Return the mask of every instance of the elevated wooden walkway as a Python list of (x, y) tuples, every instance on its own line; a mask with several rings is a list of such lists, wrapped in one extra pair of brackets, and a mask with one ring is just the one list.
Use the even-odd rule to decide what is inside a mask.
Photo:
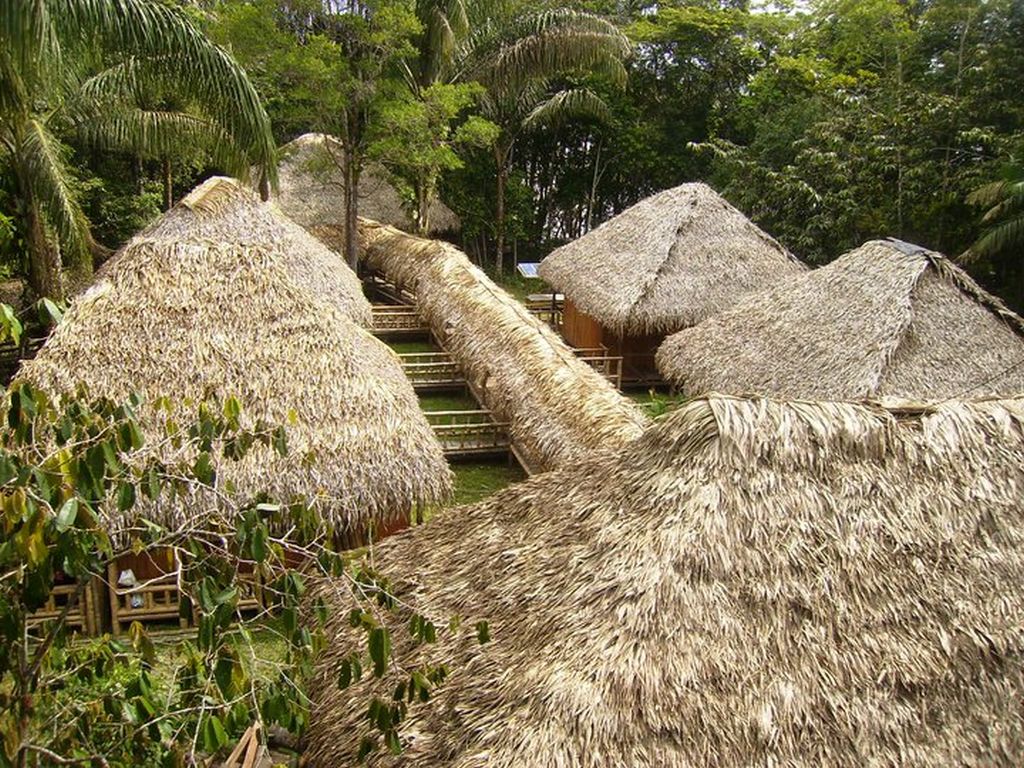
[[(466, 410), (425, 411), (425, 415), (449, 460), (485, 459), (497, 457), (507, 457), (518, 462), (529, 475), (537, 471), (526, 464), (511, 442), (508, 423), (497, 421), (489, 409), (479, 408)], [(403, 338), (432, 338), (431, 330), (418, 314), (415, 294), (394, 285), (378, 274), (371, 274), (363, 278), (366, 292), (375, 301), (390, 302), (373, 304), (373, 333), (379, 337), (396, 340)], [(403, 369), (414, 389), (420, 392), (465, 388), (479, 404), (481, 399), (462, 373), (458, 364), (446, 350), (438, 349), (434, 351), (399, 353)]]
[(381, 338), (412, 337), (422, 337), (429, 336), (431, 330), (423, 322), (414, 306), (408, 305), (386, 305), (376, 304), (372, 306), (373, 333)]
[(610, 355), (608, 349), (604, 346), (591, 348), (574, 348), (574, 354), (611, 382), (616, 388), (621, 390), (623, 378), (623, 357)]
[(439, 440), (446, 456), (453, 458), (496, 456), (503, 456), (509, 453), (511, 446), (507, 423), (494, 421), (490, 411), (486, 409), (476, 410), (444, 411), (425, 412), (427, 419)]
[(442, 351), (430, 352), (404, 353), (399, 354), (405, 373), (416, 391), (423, 391), (465, 388), (466, 382), (457, 364), (448, 352)]
[(411, 292), (392, 283), (378, 273), (371, 273), (363, 277), (364, 291), (371, 301), (395, 305), (408, 305), (415, 306), (417, 297)]

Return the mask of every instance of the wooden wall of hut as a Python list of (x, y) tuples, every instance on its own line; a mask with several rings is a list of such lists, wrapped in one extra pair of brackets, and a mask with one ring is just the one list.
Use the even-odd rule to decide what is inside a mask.
[(628, 336), (620, 337), (605, 329), (602, 342), (608, 349), (609, 355), (623, 357), (622, 371), (623, 385), (659, 383), (663, 379), (655, 364), (655, 355), (665, 336), (661, 334), (638, 336)]
[(562, 335), (570, 345), (577, 348), (593, 348), (600, 347), (603, 343), (604, 330), (598, 322), (588, 315), (580, 311), (567, 297), (564, 302)]

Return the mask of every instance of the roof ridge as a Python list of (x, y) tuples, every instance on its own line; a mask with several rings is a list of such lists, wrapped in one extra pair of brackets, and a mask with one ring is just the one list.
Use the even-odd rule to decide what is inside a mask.
[(953, 262), (949, 257), (943, 256), (937, 260), (933, 260), (933, 264), (940, 275), (980, 304), (1005, 323), (1020, 336), (1024, 337), (1024, 319), (1005, 304), (1001, 298), (988, 292), (980, 285), (962, 268)]
[[(630, 304), (628, 311), (624, 314), (623, 327), (631, 320), (643, 302), (649, 298), (658, 281), (673, 258), (673, 251), (678, 243), (681, 235), (686, 229), (693, 226), (694, 216), (690, 215), (677, 226), (673, 237), (663, 257), (657, 267), (649, 276), (643, 287), (635, 299)], [(691, 200), (691, 207), (699, 206), (699, 200), (694, 196)]]
[(233, 178), (218, 175), (210, 177), (188, 193), (179, 203), (198, 215), (219, 213), (229, 201), (235, 198), (237, 193), (242, 193), (241, 185)]
[(882, 350), (881, 364), (875, 372), (867, 395), (873, 395), (878, 392), (885, 374), (889, 369), (899, 350), (904, 344), (915, 317), (913, 297), (923, 275), (927, 272), (930, 265), (935, 267), (935, 262), (927, 249), (895, 238), (888, 238), (885, 240), (879, 241), (904, 256), (919, 260), (919, 268), (910, 282), (905, 295), (902, 299), (906, 304), (906, 310), (903, 316), (903, 322), (898, 325), (891, 344)]

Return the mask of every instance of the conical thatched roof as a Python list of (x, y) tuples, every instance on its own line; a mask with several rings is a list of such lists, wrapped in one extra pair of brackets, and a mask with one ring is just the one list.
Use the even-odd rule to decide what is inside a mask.
[(788, 397), (841, 399), (891, 395), (915, 398), (935, 398), (1024, 393), (1024, 322), (942, 255), (898, 241), (872, 241), (825, 266), (774, 288), (667, 340), (658, 352), (658, 366), (666, 376), (692, 394), (713, 391), (768, 394)]
[[(337, 251), (344, 249), (344, 179), (341, 148), (338, 140), (325, 134), (309, 133), (297, 138), (282, 148), (279, 170), (279, 191), (275, 201), (293, 219)], [(373, 163), (364, 165), (359, 184), (359, 215), (408, 231), (415, 230), (415, 223), (397, 191), (388, 180), (384, 169)], [(431, 233), (454, 231), (460, 228), (460, 219), (446, 206), (437, 199), (429, 208), (429, 224)]]
[[(734, 766), (1021, 765), (1024, 759), (1024, 422), (1024, 400), (945, 404), (932, 408), (892, 410), (855, 404), (779, 402), (713, 397), (692, 402), (669, 415), (619, 456), (594, 457), (575, 469), (540, 475), (471, 507), (454, 509), (374, 549), (374, 568), (390, 579), (400, 605), (417, 609), (442, 628), (457, 615), (465, 628), (457, 638), (440, 629), (437, 645), (411, 647), (404, 611), (394, 618), (394, 660), (408, 671), (424, 660), (449, 664), (451, 674), (428, 703), (410, 707), (405, 754), (373, 756), (373, 766), (565, 768)], [(372, 685), (389, 697), (398, 675), (337, 689), (337, 660), (366, 641), (338, 605), (327, 628), (334, 640), (319, 664), (305, 753), (316, 768), (354, 764)], [(489, 621), (491, 642), (480, 646), (471, 627), (477, 620)]]
[(731, 306), (741, 297), (783, 281), (804, 269), (796, 259), (706, 184), (690, 183), (663, 191), (635, 205), (580, 238), (552, 252), (541, 263), (539, 275), (573, 302), (581, 311), (619, 335), (666, 334), (696, 324), (709, 316)]
[(375, 223), (361, 221), (360, 233), (364, 259), (370, 266), (416, 294), (420, 313), (489, 409), (510, 425), (511, 436), (533, 469), (550, 469), (570, 463), (595, 450), (620, 447), (640, 435), (647, 421), (638, 408), (589, 365), (578, 358), (559, 336), (470, 262), (465, 254), (446, 242), (418, 238)]
[[(363, 293), (360, 281), (339, 256), (282, 213), (275, 204), (261, 202), (253, 192), (237, 180), (224, 177), (212, 177), (199, 185), (177, 205), (136, 236), (156, 240), (186, 239), (197, 242), (232, 243), (269, 249), (287, 270), (294, 282), (334, 303), (355, 322), (368, 327), (372, 322), (372, 310)], [(100, 278), (108, 273), (121, 257), (117, 253), (99, 272)]]
[[(25, 364), (19, 376), (53, 393), (72, 393), (83, 383), (91, 395), (122, 399), (137, 391), (147, 405), (138, 413), (151, 443), (161, 438), (165, 416), (152, 407), (158, 397), (170, 398), (176, 423), (186, 425), (195, 414), (184, 401), (199, 402), (209, 393), (220, 398), (237, 397), (243, 406), (243, 426), (251, 427), (259, 420), (286, 427), (290, 455), (281, 459), (271, 449), (258, 446), (241, 462), (224, 461), (218, 468), (218, 484), (227, 489), (232, 482), (242, 499), (262, 490), (285, 502), (300, 494), (314, 501), (325, 518), (357, 535), (374, 522), (398, 522), (416, 505), (443, 499), (450, 487), (450, 470), (395, 354), (349, 318), (335, 302), (310, 289), (310, 280), (295, 277), (296, 252), (280, 248), (280, 243), (216, 241), (220, 208), (212, 203), (210, 183), (188, 196), (163, 220), (129, 242), (102, 278), (74, 301), (65, 318), (34, 360)], [(187, 512), (180, 500), (152, 514), (173, 523)]]

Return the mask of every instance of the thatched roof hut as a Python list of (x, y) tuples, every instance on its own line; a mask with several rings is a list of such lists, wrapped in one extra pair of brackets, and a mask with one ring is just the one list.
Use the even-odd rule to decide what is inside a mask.
[(689, 183), (667, 190), (645, 199), (578, 239), (555, 250), (542, 261), (539, 272), (542, 278), (566, 296), (579, 310), (619, 336), (636, 336), (670, 333), (696, 324), (709, 316), (733, 305), (742, 296), (785, 280), (804, 269), (791, 254), (704, 183)]
[[(344, 248), (344, 180), (342, 153), (338, 140), (325, 134), (309, 133), (297, 138), (282, 148), (279, 170), (279, 191), (275, 200), (288, 215), (335, 250), (341, 252)], [(360, 215), (410, 232), (415, 230), (415, 222), (394, 186), (388, 181), (386, 171), (377, 164), (367, 163), (360, 175), (358, 211)], [(457, 216), (439, 200), (435, 200), (427, 212), (430, 234), (457, 231), (461, 225)]]
[(829, 264), (755, 296), (697, 326), (670, 337), (658, 352), (658, 364), (664, 375), (690, 393), (721, 391), (819, 399), (842, 399), (892, 395), (914, 398), (964, 397), (991, 394), (1009, 395), (1024, 392), (1024, 322), (942, 255), (899, 241), (871, 241)]
[[(166, 415), (153, 407), (157, 398), (169, 397), (175, 422), (185, 425), (193, 415), (185, 401), (198, 402), (208, 395), (239, 398), (243, 408), (242, 425), (251, 428), (260, 420), (286, 428), (290, 454), (283, 458), (258, 445), (240, 462), (223, 461), (218, 467), (218, 484), (244, 498), (263, 490), (286, 502), (299, 495), (309, 498), (328, 521), (357, 538), (370, 526), (398, 524), (416, 504), (433, 503), (448, 494), (451, 477), (440, 446), (421, 411), (396, 354), (351, 320), (336, 299), (323, 296), (324, 273), (295, 273), (300, 254), (276, 241), (216, 239), (221, 231), (234, 232), (235, 186), (214, 180), (194, 191), (161, 221), (130, 241), (94, 285), (74, 301), (64, 320), (33, 361), (26, 363), (19, 376), (52, 393), (71, 393), (84, 384), (91, 395), (122, 399), (137, 391), (147, 405), (138, 413), (150, 441), (159, 440)], [(172, 524), (187, 511), (180, 500), (170, 500), (151, 514)]]
[[(411, 767), (482, 766), (527, 768), (632, 766), (867, 765), (1020, 765), (1024, 760), (1024, 473), (1024, 400), (990, 401), (887, 410), (875, 405), (784, 402), (708, 397), (674, 411), (618, 456), (595, 456), (573, 469), (535, 477), (474, 506), (452, 510), (374, 549), (374, 564), (400, 600), (444, 628), (457, 615), (465, 628), (456, 635), (440, 629), (437, 645), (411, 645), (405, 608), (394, 617), (394, 658), (405, 670), (445, 661), (451, 674), (427, 704), (414, 704), (401, 728), (408, 740), (403, 755), (378, 754), (370, 765)], [(315, 768), (351, 764), (366, 727), (366, 701), (375, 684), (387, 699), (399, 678), (392, 672), (339, 691), (336, 662), (361, 641), (339, 605), (329, 622), (330, 649), (319, 663), (306, 754)], [(491, 642), (480, 646), (472, 629), (477, 620), (489, 621)]]
[(472, 387), (499, 419), (509, 422), (513, 441), (533, 469), (549, 469), (574, 462), (594, 450), (619, 447), (640, 435), (647, 420), (633, 403), (621, 396), (609, 382), (576, 355), (548, 326), (529, 313), (525, 307), (493, 282), (459, 250), (445, 242), (414, 237), (387, 226), (360, 221), (360, 240), (366, 264), (417, 295), (418, 308), (438, 339), (457, 362)]

